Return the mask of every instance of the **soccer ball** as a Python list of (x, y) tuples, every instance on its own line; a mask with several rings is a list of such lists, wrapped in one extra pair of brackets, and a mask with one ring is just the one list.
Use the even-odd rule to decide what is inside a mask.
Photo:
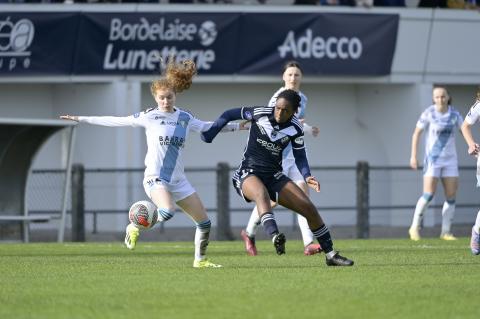
[(158, 215), (157, 209), (155, 205), (149, 201), (137, 201), (130, 207), (129, 212), (129, 220), (138, 227), (143, 229), (147, 229), (153, 227), (157, 221)]

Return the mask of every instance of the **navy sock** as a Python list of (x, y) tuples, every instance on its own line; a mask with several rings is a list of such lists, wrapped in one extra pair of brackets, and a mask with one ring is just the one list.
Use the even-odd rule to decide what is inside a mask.
[(319, 228), (315, 230), (312, 230), (313, 235), (316, 237), (324, 252), (327, 253), (331, 252), (333, 249), (333, 242), (329, 231), (326, 225), (325, 224)]
[(273, 237), (274, 235), (279, 233), (277, 225), (273, 213), (269, 212), (267, 212), (261, 216), (261, 221), (262, 225), (269, 236)]

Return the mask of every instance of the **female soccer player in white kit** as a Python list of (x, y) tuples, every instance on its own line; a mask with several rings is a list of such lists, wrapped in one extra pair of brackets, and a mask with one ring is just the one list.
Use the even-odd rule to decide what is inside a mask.
[[(474, 140), (471, 129), (471, 126), (480, 121), (480, 87), (477, 93), (476, 100), (466, 117), (461, 129), (465, 140), (468, 146), (468, 153), (473, 156), (477, 157), (477, 170), (476, 174), (477, 180), (477, 187), (480, 187), (480, 147), (478, 143)], [(480, 209), (477, 214), (475, 222), (472, 228), (472, 233), (471, 237), (470, 246), (472, 254), (476, 255), (480, 255)]]
[[(285, 85), (276, 91), (269, 101), (268, 106), (275, 107), (276, 100), (281, 92), (287, 89), (291, 89), (297, 92), (301, 98), (300, 106), (295, 116), (302, 121), (304, 132), (308, 133), (314, 136), (318, 136), (319, 130), (317, 127), (313, 127), (304, 122), (308, 98), (300, 91), (300, 87), (303, 73), (300, 64), (295, 61), (289, 61), (284, 65), (282, 77)], [(308, 195), (309, 191), (303, 177), (296, 166), (291, 144), (284, 150), (282, 163), (283, 173), (290, 178)], [(244, 241), (247, 254), (253, 256), (257, 255), (257, 250), (255, 244), (255, 239), (256, 231), (260, 223), (260, 219), (256, 205), (252, 212), (246, 229), (241, 231), (241, 236)], [(304, 245), (304, 255), (312, 255), (321, 251), (320, 245), (314, 241), (315, 239), (309, 227), (306, 218), (300, 215), (297, 215), (298, 222), (301, 232)]]
[(424, 213), (426, 210), (435, 193), (438, 180), (441, 179), (445, 193), (445, 201), (442, 210), (442, 225), (440, 238), (444, 240), (456, 240), (451, 231), (451, 225), (455, 210), (455, 200), (458, 187), (458, 166), (455, 142), (455, 131), (461, 127), (463, 119), (459, 112), (450, 104), (451, 100), (445, 87), (435, 87), (433, 90), (433, 98), (434, 104), (428, 107), (421, 115), (416, 125), (412, 138), (410, 165), (413, 169), (418, 169), (417, 152), (418, 144), (420, 135), (423, 130), (428, 128), (428, 132), (426, 138), (424, 165), (423, 190), (423, 194), (419, 199), (416, 205), (412, 222), (409, 231), (410, 239), (416, 241), (421, 239), (419, 231), (421, 226)]
[[(124, 117), (104, 116), (79, 116), (65, 115), (60, 118), (86, 123), (105, 126), (125, 126), (144, 127), (147, 141), (147, 153), (145, 159), (145, 168), (143, 184), (146, 193), (158, 208), (158, 221), (167, 221), (173, 217), (175, 209), (175, 203), (192, 218), (196, 225), (195, 242), (195, 256), (193, 267), (198, 268), (216, 268), (222, 266), (211, 262), (206, 257), (206, 250), (208, 245), (211, 222), (199, 197), (194, 189), (185, 176), (182, 155), (189, 131), (202, 132), (208, 130), (213, 123), (199, 120), (189, 113), (175, 106), (176, 95), (190, 87), (193, 77), (196, 73), (196, 68), (193, 61), (189, 60), (177, 64), (172, 57), (167, 64), (164, 77), (152, 82), (151, 92), (158, 106), (133, 115)], [(126, 227), (125, 245), (130, 249), (134, 249), (139, 236), (140, 229), (132, 223)], [(233, 123), (228, 125), (224, 131), (230, 131), (238, 129), (238, 123)]]

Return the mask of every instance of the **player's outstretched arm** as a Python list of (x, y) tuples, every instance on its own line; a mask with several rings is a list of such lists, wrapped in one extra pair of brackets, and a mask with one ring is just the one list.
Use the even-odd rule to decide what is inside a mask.
[(201, 133), (201, 139), (207, 143), (211, 143), (216, 136), (228, 122), (237, 120), (242, 119), (242, 108), (236, 108), (232, 109), (226, 111), (218, 118), (214, 121), (211, 127), (207, 130)]
[(78, 116), (68, 115), (61, 115), (60, 118), (61, 119), (69, 120), (78, 122)]

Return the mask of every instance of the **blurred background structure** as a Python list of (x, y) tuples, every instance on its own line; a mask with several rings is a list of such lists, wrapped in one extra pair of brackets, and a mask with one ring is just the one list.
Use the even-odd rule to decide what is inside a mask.
[[(191, 89), (177, 97), (177, 106), (191, 110), (199, 119), (212, 120), (229, 107), (266, 104), (274, 91), (281, 86), (281, 69), (284, 61), (298, 59), (306, 69), (302, 89), (309, 98), (307, 122), (320, 128), (320, 138), (306, 137), (310, 164), (322, 187), (322, 191), (311, 196), (331, 228), (347, 227), (346, 237), (359, 237), (357, 163), (368, 163), (368, 224), (369, 228), (400, 229), (389, 233), (405, 237), (420, 192), (422, 172), (408, 170), (411, 136), (419, 115), (431, 102), (432, 86), (445, 84), (453, 98), (453, 104), (464, 116), (472, 104), (480, 78), (479, 43), (480, 15), (465, 2), (461, 9), (451, 5), (431, 4), (429, 9), (412, 2), (388, 5), (295, 5), (290, 1), (191, 1), (196, 4), (170, 4), (165, 1), (113, 4), (89, 2), (82, 4), (31, 4), (27, 2), (0, 4), (0, 118), (57, 119), (60, 114), (91, 115), (130, 115), (155, 104), (149, 92), (149, 84), (159, 73), (158, 57), (175, 53), (179, 59), (193, 57), (199, 67), (199, 73)], [(112, 234), (122, 239), (127, 218), (126, 210), (133, 202), (147, 198), (142, 188), (143, 158), (145, 153), (144, 130), (135, 128), (110, 128), (81, 125), (77, 128), (73, 162), (83, 171), (84, 197), (80, 205), (85, 211), (82, 228), (86, 234)], [(215, 228), (217, 224), (217, 163), (226, 163), (232, 170), (239, 164), (247, 136), (245, 131), (220, 135), (213, 144), (206, 144), (192, 135), (184, 151), (188, 176), (208, 209)], [(68, 132), (60, 132), (51, 137), (35, 156), (28, 179), (26, 206), (32, 215), (59, 211), (67, 161), (69, 137)], [(474, 161), (466, 153), (467, 147), (458, 133), (457, 149), (461, 168), (455, 225), (469, 225), (480, 204), (475, 184)], [(229, 185), (229, 225), (235, 229), (245, 225), (252, 205), (243, 203)], [(440, 187), (425, 220), (425, 227), (437, 227), (441, 221), (439, 205), (444, 201)], [(46, 223), (31, 223), (32, 240), (36, 233), (51, 233), (55, 241), (58, 225), (55, 220)], [(192, 222), (180, 213), (160, 229), (178, 231)], [(8, 223), (0, 222), (0, 240), (17, 240), (23, 238), (17, 231), (12, 232)], [(277, 218), (281, 226), (294, 227), (292, 214), (279, 210)], [(74, 239), (71, 234), (72, 220), (68, 214), (66, 223), (67, 239)], [(69, 196), (68, 205), (70, 213), (72, 201)]]

